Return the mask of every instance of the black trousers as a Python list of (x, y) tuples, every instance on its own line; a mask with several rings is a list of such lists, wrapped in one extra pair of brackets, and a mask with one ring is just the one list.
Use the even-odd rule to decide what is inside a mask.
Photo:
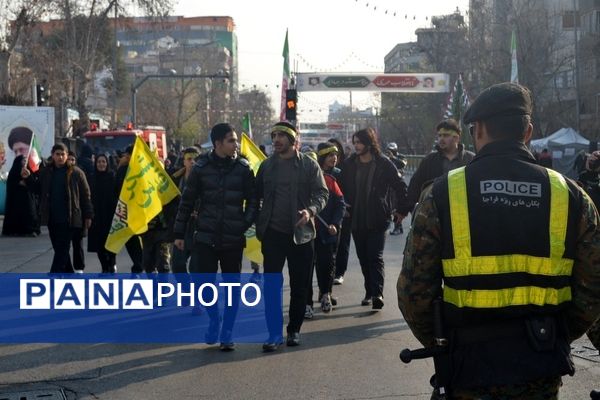
[[(264, 272), (281, 274), (287, 259), (290, 284), (290, 296), (289, 321), (286, 332), (299, 332), (303, 322), (305, 309), (307, 302), (307, 295), (313, 260), (313, 241), (299, 245), (294, 244), (292, 234), (286, 234), (269, 229), (265, 233), (261, 246), (261, 250), (264, 258)], [(274, 290), (266, 290), (265, 304), (267, 315), (276, 317), (267, 318), (267, 325), (270, 333), (273, 337), (279, 333), (283, 322), (282, 310), (278, 312), (274, 309), (281, 306), (279, 299), (273, 297)]]
[(140, 237), (136, 235), (131, 237), (125, 244), (126, 250), (131, 259), (133, 263), (131, 270), (132, 273), (142, 273), (144, 270), (142, 265), (143, 253), (142, 248), (141, 241)]
[[(216, 274), (220, 266), (221, 273), (231, 275), (223, 276), (224, 281), (230, 283), (240, 283), (239, 273), (241, 273), (243, 248), (223, 249), (215, 249), (214, 247), (201, 243), (195, 243), (191, 253), (189, 268), (191, 273), (203, 273)], [(232, 332), (239, 307), (240, 291), (239, 287), (232, 288), (232, 307), (225, 307), (221, 332)], [(212, 323), (217, 323), (220, 319), (220, 312), (217, 304), (206, 308), (207, 312)]]
[(351, 231), (352, 225), (350, 216), (349, 217), (343, 218), (342, 225), (339, 237), (337, 249), (335, 256), (335, 276), (343, 276), (346, 272), (348, 263), (350, 247), (351, 235)]
[(189, 266), (190, 273), (217, 273), (220, 266), (221, 273), (240, 273), (242, 266), (241, 262), (242, 260), (243, 248), (223, 249), (215, 249), (214, 247), (201, 243), (195, 243), (191, 252), (191, 256)]
[(100, 262), (103, 273), (116, 273), (116, 254), (109, 251), (104, 248), (102, 248), (97, 251), (98, 258)]
[(84, 237), (82, 228), (72, 228), (71, 242), (73, 249), (73, 262), (72, 266), (74, 270), (85, 270), (85, 264), (83, 244), (83, 237)]
[(352, 234), (360, 264), (362, 273), (364, 277), (364, 284), (366, 297), (383, 296), (384, 280), (385, 275), (384, 270), (383, 252), (385, 244), (387, 229), (382, 231), (364, 230), (353, 231)]
[(74, 271), (70, 258), (70, 249), (71, 241), (74, 236), (74, 229), (69, 226), (68, 223), (48, 223), (48, 229), (50, 238), (54, 253), (50, 271), (52, 273), (73, 273)]
[[(317, 237), (314, 242), (315, 257), (315, 261), (314, 263), (316, 271), (319, 290), (320, 294), (328, 293), (332, 294), (332, 288), (335, 270), (335, 253), (336, 243), (330, 243), (324, 244)], [(311, 273), (307, 303), (308, 305), (313, 306), (313, 274)]]

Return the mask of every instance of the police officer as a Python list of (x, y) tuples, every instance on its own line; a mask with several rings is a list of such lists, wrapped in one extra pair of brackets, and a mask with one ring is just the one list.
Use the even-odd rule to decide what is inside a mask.
[(451, 171), (437, 179), (423, 193), (423, 200), (416, 209), (414, 222), (407, 240), (402, 271), (397, 284), (399, 306), (413, 333), (426, 346), (433, 346), (433, 299), (442, 297), (445, 334), (451, 339), (451, 398), (553, 399), (557, 397), (562, 375), (575, 373), (570, 354), (570, 343), (585, 333), (600, 313), (600, 239), (599, 218), (591, 201), (574, 182), (551, 170), (539, 166), (524, 144), (530, 140), (533, 128), (531, 123), (532, 101), (529, 90), (517, 84), (503, 83), (486, 88), (465, 113), (463, 120), (469, 125), (478, 154), (469, 165)]

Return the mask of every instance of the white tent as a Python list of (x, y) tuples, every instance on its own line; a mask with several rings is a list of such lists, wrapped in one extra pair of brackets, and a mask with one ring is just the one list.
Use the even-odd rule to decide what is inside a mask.
[(583, 151), (587, 151), (589, 147), (589, 141), (571, 128), (562, 128), (547, 137), (531, 141), (530, 146), (534, 152), (540, 153), (544, 149), (548, 149), (552, 156), (553, 164), (553, 168), (567, 176), (574, 178), (576, 177), (576, 172), (573, 167), (574, 162), (578, 154)]

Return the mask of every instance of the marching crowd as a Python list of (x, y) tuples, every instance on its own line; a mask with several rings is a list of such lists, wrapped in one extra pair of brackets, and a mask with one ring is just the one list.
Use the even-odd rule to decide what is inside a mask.
[[(313, 273), (317, 275), (319, 304), (322, 312), (329, 313), (338, 302), (332, 295), (333, 284), (342, 284), (348, 260), (351, 236), (353, 236), (364, 279), (365, 295), (361, 304), (377, 309), (384, 307), (383, 295), (384, 275), (383, 252), (386, 234), (393, 216), (398, 225), (394, 229), (397, 234), (402, 218), (410, 211), (406, 198), (406, 186), (396, 165), (404, 165), (395, 145), (388, 146), (386, 157), (380, 148), (374, 131), (368, 127), (353, 134), (354, 153), (345, 158), (343, 145), (335, 139), (300, 151), (298, 131), (288, 122), (279, 122), (272, 127), (273, 154), (263, 162), (255, 177), (248, 161), (239, 153), (238, 136), (231, 124), (221, 123), (213, 126), (210, 135), (214, 150), (202, 153), (198, 147), (185, 148), (168, 172), (183, 194), (163, 207), (162, 212), (149, 222), (147, 232), (131, 238), (125, 246), (132, 261), (131, 273), (239, 273), (242, 267), (242, 252), (246, 243), (246, 232), (254, 223), (262, 248), (264, 273), (281, 273), (286, 262), (289, 268), (291, 292), (287, 344), (293, 346), (300, 343), (299, 334), (303, 320), (313, 316)], [(81, 273), (85, 270), (84, 239), (87, 235), (87, 251), (96, 253), (104, 273), (117, 273), (116, 256), (104, 247), (133, 150), (133, 145), (122, 151), (115, 165), (113, 158), (103, 154), (92, 155), (91, 149), (85, 145), (78, 157), (61, 143), (53, 145), (50, 158), (35, 173), (28, 167), (24, 156), (16, 157), (10, 173), (6, 215), (3, 227), (3, 235), (38, 235), (42, 224), (47, 226), (54, 253), (50, 273)], [(226, 326), (217, 316), (211, 319), (211, 342), (220, 333), (221, 348), (231, 350), (231, 325)], [(264, 351), (273, 351), (284, 341), (277, 333), (282, 321), (270, 321), (271, 336), (264, 345)], [(20, 132), (31, 139), (32, 132)]]
[[(238, 136), (231, 124), (219, 123), (209, 132), (213, 150), (205, 154), (193, 146), (182, 151), (181, 164), (168, 171), (182, 194), (167, 205), (148, 225), (148, 231), (127, 241), (126, 248), (133, 264), (131, 273), (241, 273), (246, 231), (254, 224), (261, 246), (264, 273), (280, 273), (288, 262), (290, 297), (286, 345), (298, 347), (303, 320), (313, 316), (313, 272), (317, 274), (318, 298), (322, 312), (329, 313), (337, 303), (332, 287), (343, 282), (352, 237), (364, 279), (364, 296), (360, 304), (379, 310), (384, 307), (383, 291), (385, 278), (383, 251), (391, 223), (393, 234), (400, 234), (403, 217), (412, 212), (414, 220), (407, 241), (402, 272), (398, 284), (398, 301), (409, 326), (425, 346), (433, 344), (432, 301), (443, 292), (444, 312), (451, 316), (443, 320), (459, 335), (466, 332), (463, 346), (470, 349), (471, 341), (488, 341), (490, 335), (509, 335), (514, 345), (524, 322), (535, 343), (534, 360), (545, 359), (537, 353), (548, 331), (553, 334), (548, 374), (559, 376), (572, 370), (552, 353), (570, 339), (557, 324), (565, 303), (578, 307), (582, 297), (587, 302), (571, 322), (577, 335), (587, 332), (595, 346), (600, 346), (599, 321), (592, 325), (597, 293), (582, 294), (579, 285), (596, 284), (593, 269), (600, 260), (600, 234), (597, 211), (589, 197), (574, 182), (538, 164), (525, 145), (531, 137), (531, 94), (520, 85), (500, 84), (485, 90), (464, 116), (478, 155), (463, 148), (461, 124), (449, 118), (436, 125), (437, 148), (423, 159), (407, 187), (401, 175), (406, 162), (394, 142), (382, 151), (373, 128), (361, 129), (352, 135), (353, 154), (346, 155), (342, 144), (335, 139), (301, 151), (299, 133), (293, 124), (279, 121), (271, 129), (273, 154), (261, 163), (256, 176), (244, 155), (239, 154)], [(17, 157), (11, 170), (3, 234), (39, 234), (39, 225), (47, 225), (54, 252), (50, 273), (82, 272), (85, 266), (82, 240), (88, 236), (88, 251), (97, 253), (104, 273), (116, 273), (115, 255), (104, 248), (133, 149), (131, 145), (122, 154), (115, 172), (108, 156), (86, 152), (78, 159), (61, 143), (53, 146), (51, 160), (36, 173), (29, 170), (23, 157)], [(210, 323), (205, 342), (219, 343), (222, 350), (233, 350), (232, 332), (236, 309), (221, 317), (215, 308), (208, 308)], [(269, 336), (263, 345), (264, 352), (274, 351), (285, 341), (281, 334), (283, 315), (278, 299), (264, 299), (268, 314), (278, 316), (267, 321)], [(597, 200), (600, 151), (582, 158), (578, 168), (588, 183), (582, 186)], [(502, 356), (491, 342), (483, 348), (504, 366)], [(481, 386), (488, 387), (498, 381), (497, 376), (481, 377)], [(26, 226), (28, 231), (15, 231), (15, 223)], [(473, 364), (472, 377), (484, 368)], [(519, 200), (508, 187), (519, 187)], [(589, 258), (589, 269), (579, 272)], [(535, 234), (545, 228), (550, 235)]]

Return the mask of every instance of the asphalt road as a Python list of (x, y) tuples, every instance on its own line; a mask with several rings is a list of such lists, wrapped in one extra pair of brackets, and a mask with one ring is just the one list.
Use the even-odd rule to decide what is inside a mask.
[[(317, 311), (313, 320), (306, 321), (302, 329), (302, 345), (296, 348), (283, 347), (273, 354), (263, 354), (259, 344), (239, 344), (233, 353), (221, 353), (217, 347), (201, 344), (179, 345), (119, 345), (111, 344), (73, 345), (41, 344), (0, 346), (0, 400), (61, 399), (196, 399), (200, 398), (247, 399), (399, 399), (429, 399), (430, 389), (428, 382), (433, 369), (431, 361), (418, 361), (406, 366), (399, 361), (398, 354), (402, 348), (419, 346), (398, 311), (395, 293), (395, 284), (400, 271), (405, 236), (389, 236), (385, 251), (386, 273), (385, 306), (381, 312), (372, 312), (370, 307), (359, 306), (363, 296), (362, 277), (353, 248), (344, 286), (334, 286), (334, 293), (339, 299), (339, 306), (327, 316)], [(38, 238), (0, 238), (0, 272), (48, 272), (52, 254), (49, 238), (46, 231)], [(587, 399), (593, 386), (600, 387), (600, 359), (583, 338), (575, 346), (577, 372), (575, 377), (565, 377), (560, 399)], [(86, 272), (101, 272), (95, 254), (87, 253)], [(126, 255), (119, 254), (118, 267), (127, 272), (130, 264)], [(245, 262), (243, 272), (250, 272), (249, 263)], [(290, 296), (286, 286), (284, 298)]]

